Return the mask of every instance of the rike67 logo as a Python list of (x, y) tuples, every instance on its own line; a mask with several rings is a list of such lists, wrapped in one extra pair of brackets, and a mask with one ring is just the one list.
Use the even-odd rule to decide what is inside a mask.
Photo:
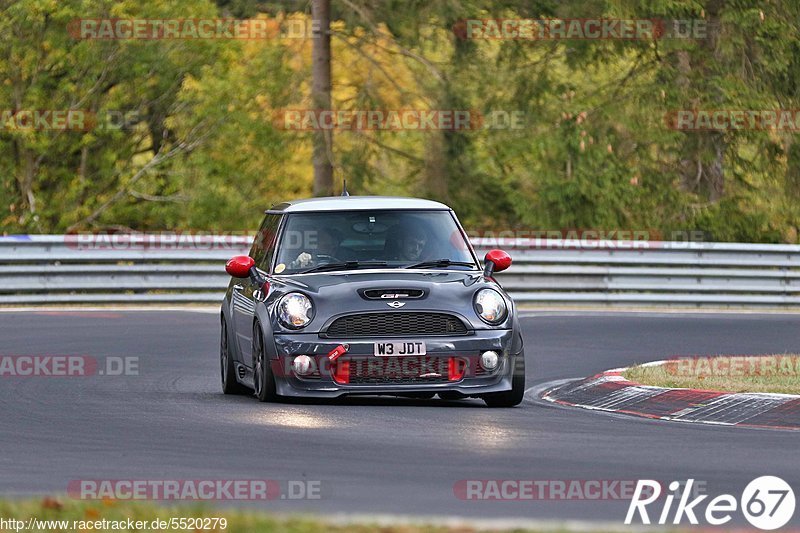
[[(716, 526), (727, 524), (739, 510), (751, 525), (762, 530), (775, 530), (784, 526), (791, 520), (794, 514), (796, 502), (794, 493), (790, 485), (782, 479), (774, 476), (762, 476), (749, 483), (739, 499), (729, 494), (724, 494), (705, 502), (709, 496), (693, 494), (694, 479), (689, 479), (685, 484), (674, 480), (669, 486), (669, 492), (663, 500), (663, 506), (660, 513), (652, 518), (660, 525), (665, 525), (670, 522), (675, 525), (688, 523), (694, 525), (699, 525), (698, 515), (703, 518), (707, 524)], [(639, 480), (625, 520), (626, 525), (632, 524), (637, 513), (642, 524), (651, 525), (651, 517), (647, 511), (658, 511), (657, 505), (652, 505), (662, 497), (662, 484), (653, 480)], [(678, 504), (673, 509), (676, 499)]]

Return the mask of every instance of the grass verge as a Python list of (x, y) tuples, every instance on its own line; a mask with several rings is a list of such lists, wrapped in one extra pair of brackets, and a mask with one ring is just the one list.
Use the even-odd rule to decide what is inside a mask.
[(673, 359), (662, 365), (654, 366), (633, 366), (623, 373), (625, 379), (645, 385), (669, 388), (685, 388), (724, 391), (725, 392), (752, 392), (779, 393), (800, 395), (800, 356), (789, 354), (784, 355), (692, 357)]

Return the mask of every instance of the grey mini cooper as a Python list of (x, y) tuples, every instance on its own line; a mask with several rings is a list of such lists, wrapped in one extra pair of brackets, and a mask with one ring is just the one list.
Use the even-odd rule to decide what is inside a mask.
[(525, 385), (525, 364), (522, 337), (513, 301), (492, 275), (511, 266), (511, 258), (501, 250), (493, 250), (485, 255), (485, 268), (481, 266), (453, 210), (438, 202), (408, 198), (342, 196), (302, 200), (278, 204), (267, 211), (248, 256), (235, 256), (225, 266), (232, 278), (221, 308), (221, 377), (225, 394), (253, 394), (261, 401), (277, 401), (289, 397), (333, 398), (348, 395), (388, 395), (442, 399), (481, 398), (491, 407), (511, 407), (522, 402)]

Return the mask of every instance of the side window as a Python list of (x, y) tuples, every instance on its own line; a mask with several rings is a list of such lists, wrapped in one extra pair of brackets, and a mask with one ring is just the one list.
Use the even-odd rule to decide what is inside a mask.
[(280, 215), (271, 214), (267, 214), (264, 219), (256, 235), (249, 255), (254, 259), (257, 267), (264, 271), (269, 272), (270, 264), (275, 251), (276, 235), (281, 217)]

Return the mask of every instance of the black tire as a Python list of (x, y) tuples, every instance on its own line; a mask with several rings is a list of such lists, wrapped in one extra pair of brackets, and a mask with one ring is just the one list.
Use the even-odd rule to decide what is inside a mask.
[(236, 370), (233, 359), (230, 353), (230, 349), (228, 331), (227, 325), (224, 317), (222, 317), (221, 322), (220, 351), (220, 364), (222, 392), (227, 395), (237, 395), (252, 394), (251, 390), (238, 382), (236, 376)]
[(482, 398), (488, 407), (513, 407), (519, 405), (523, 400), (525, 389), (525, 362), (524, 355), (522, 352), (517, 358), (516, 365), (512, 379), (512, 389), (508, 391), (483, 395)]
[(275, 381), (264, 346), (264, 340), (260, 325), (255, 322), (253, 334), (253, 373), (255, 394), (259, 401), (264, 402), (276, 402), (281, 398), (277, 395)]

